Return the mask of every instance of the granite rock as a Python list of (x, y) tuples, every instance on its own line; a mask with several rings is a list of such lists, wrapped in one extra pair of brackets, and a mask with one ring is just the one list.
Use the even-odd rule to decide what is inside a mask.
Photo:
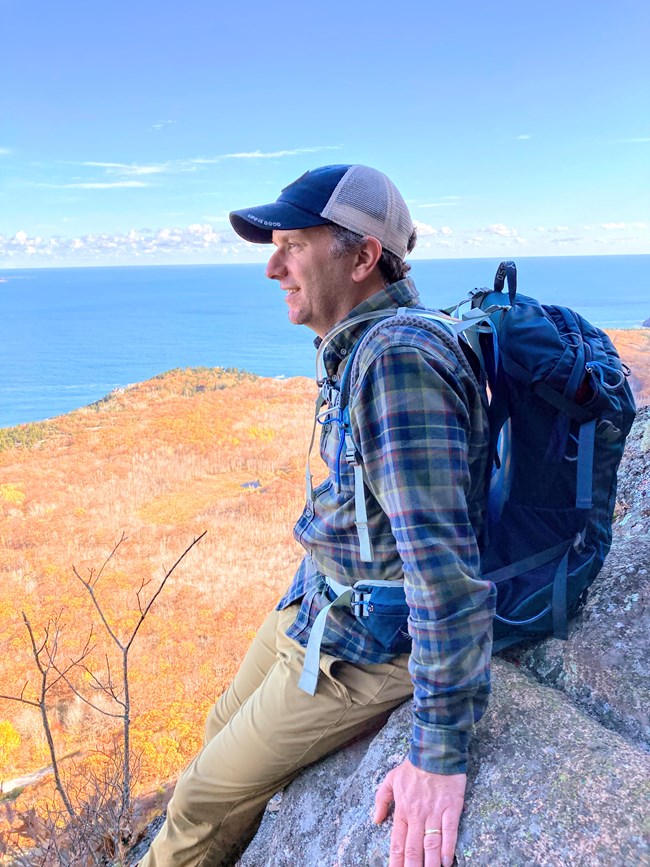
[[(568, 696), (555, 688), (543, 686), (505, 660), (494, 660), (494, 693), (487, 713), (477, 728), (471, 750), (467, 797), (457, 848), (458, 865), (541, 867), (545, 865), (642, 865), (650, 856), (643, 825), (650, 796), (650, 756), (643, 749), (606, 729), (576, 706)], [(379, 734), (329, 758), (303, 773), (283, 794), (280, 810), (266, 814), (258, 833), (241, 860), (240, 867), (381, 867), (388, 863), (390, 820), (378, 827), (370, 821), (376, 785), (385, 773), (401, 761), (409, 746), (410, 702), (397, 709)]]
[[(471, 748), (467, 796), (457, 846), (457, 865), (503, 867), (607, 867), (617, 865), (650, 865), (650, 755), (649, 618), (650, 526), (650, 407), (639, 411), (620, 471), (613, 548), (581, 614), (572, 625), (567, 643), (551, 639), (510, 651), (493, 661), (493, 692), (488, 710), (476, 728)], [(391, 819), (377, 827), (370, 821), (378, 782), (405, 757), (409, 746), (411, 709), (409, 701), (395, 711), (381, 731), (305, 770), (267, 809), (259, 831), (239, 862), (241, 867), (383, 867), (388, 863)]]
[[(620, 470), (613, 547), (580, 616), (572, 623), (568, 642), (549, 639), (509, 651), (493, 662), (493, 692), (487, 713), (477, 727), (471, 750), (467, 797), (457, 847), (458, 865), (599, 867), (649, 864), (650, 755), (647, 750), (650, 739), (650, 600), (650, 407), (639, 411)], [(275, 802), (241, 861), (239, 867), (293, 867), (297, 864), (319, 867), (379, 867), (388, 863), (390, 823), (375, 827), (370, 819), (377, 782), (407, 753), (410, 730), (410, 702), (397, 709), (376, 737), (363, 741), (305, 771)]]

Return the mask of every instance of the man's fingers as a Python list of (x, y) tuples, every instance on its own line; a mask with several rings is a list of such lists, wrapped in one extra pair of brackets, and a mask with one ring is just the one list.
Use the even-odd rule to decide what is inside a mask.
[[(423, 832), (424, 863), (424, 867), (440, 867), (441, 862), (442, 833), (440, 820), (433, 819), (429, 819)], [(441, 833), (427, 833), (427, 831), (431, 832), (438, 829)]]
[(408, 863), (405, 859), (406, 844), (408, 828), (407, 822), (401, 817), (395, 816), (391, 833), (389, 861), (389, 867), (405, 867)]
[(375, 795), (375, 810), (373, 818), (374, 823), (378, 824), (384, 821), (389, 812), (389, 807), (393, 800), (393, 790), (390, 781), (390, 774), (382, 782), (378, 788)]
[(457, 840), (460, 817), (460, 812), (453, 808), (449, 808), (443, 813), (442, 822), (442, 839), (441, 862), (444, 867), (451, 867), (454, 857)]

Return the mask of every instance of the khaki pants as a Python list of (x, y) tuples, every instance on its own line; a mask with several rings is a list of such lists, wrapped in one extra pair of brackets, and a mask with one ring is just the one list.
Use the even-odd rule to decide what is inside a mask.
[(321, 674), (316, 695), (312, 697), (296, 688), (304, 658), (304, 648), (284, 634), (297, 615), (295, 606), (283, 611), (271, 613), (259, 630), (231, 686), (219, 699), (207, 718), (204, 747), (179, 778), (163, 826), (140, 867), (223, 867), (234, 863), (254, 835), (269, 797), (289, 783), (304, 767), (378, 726), (389, 711), (413, 693), (405, 654), (386, 664), (354, 665), (322, 654)]

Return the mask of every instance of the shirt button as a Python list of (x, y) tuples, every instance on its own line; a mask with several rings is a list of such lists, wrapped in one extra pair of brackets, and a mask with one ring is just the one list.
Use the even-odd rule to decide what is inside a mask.
[(342, 348), (340, 351), (340, 355), (344, 358), (347, 354), (347, 350), (346, 348)]
[(304, 515), (308, 518), (311, 518), (313, 513), (311, 509), (310, 508), (306, 508), (304, 511)]

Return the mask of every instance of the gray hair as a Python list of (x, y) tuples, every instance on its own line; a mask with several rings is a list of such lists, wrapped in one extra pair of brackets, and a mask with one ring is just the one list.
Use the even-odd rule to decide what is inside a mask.
[[(364, 241), (364, 236), (336, 224), (330, 224), (328, 227), (332, 236), (333, 243), (331, 248), (332, 256), (341, 257), (358, 250)], [(377, 264), (387, 286), (404, 278), (410, 270), (410, 265), (388, 250), (382, 248), (382, 254)], [(417, 238), (415, 227), (407, 244), (407, 252), (411, 252), (415, 245)]]

